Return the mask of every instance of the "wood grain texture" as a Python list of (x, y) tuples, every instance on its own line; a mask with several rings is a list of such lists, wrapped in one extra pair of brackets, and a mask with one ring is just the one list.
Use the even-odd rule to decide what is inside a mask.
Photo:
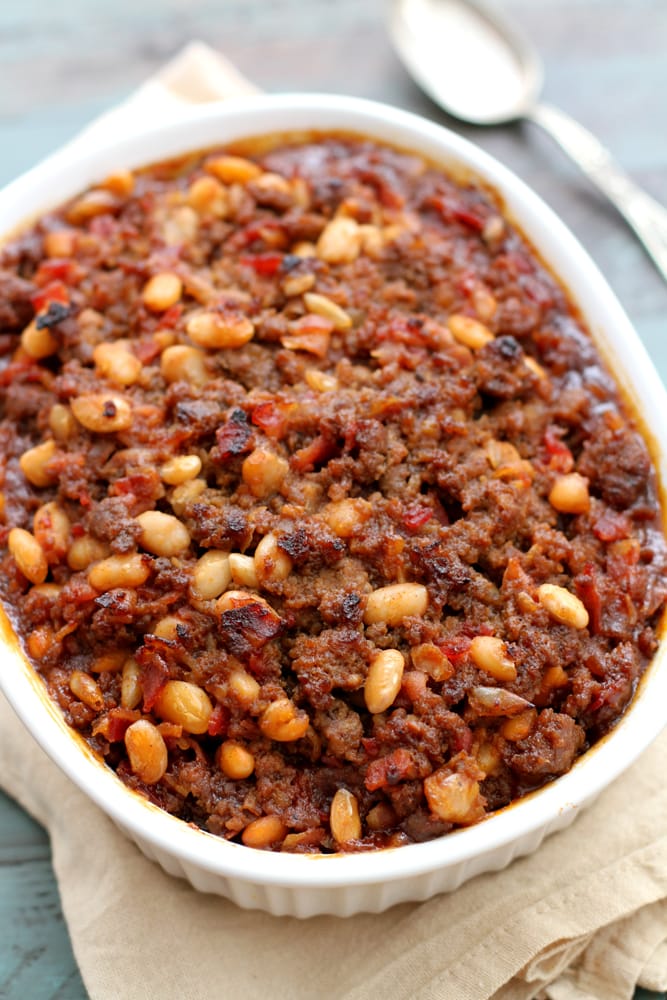
[[(601, 267), (643, 338), (663, 377), (667, 378), (667, 288), (623, 222), (545, 136), (528, 124), (479, 130), (460, 126), (441, 112), (412, 84), (391, 49), (382, 23), (390, 0), (59, 0), (20, 0), (19, 4), (0, 3), (0, 184), (8, 181), (76, 133), (90, 119), (118, 101), (190, 39), (198, 37), (227, 54), (245, 74), (266, 90), (312, 90), (344, 92), (379, 99), (425, 114), (474, 140), (529, 182), (564, 219)], [(664, 0), (497, 0), (498, 5), (516, 17), (543, 55), (546, 69), (545, 97), (593, 130), (639, 183), (667, 204), (667, 4)], [(0, 797), (0, 996), (13, 1000), (80, 1000), (85, 997), (64, 926), (49, 862), (46, 834), (6, 798)], [(639, 990), (637, 1000), (654, 996)]]
[(43, 829), (31, 819), (12, 801), (0, 792), (0, 927), (2, 931), (2, 943), (0, 947), (0, 997), (12, 1000), (85, 1000), (86, 994), (74, 958), (61, 910), (57, 887), (52, 872), (48, 839)]

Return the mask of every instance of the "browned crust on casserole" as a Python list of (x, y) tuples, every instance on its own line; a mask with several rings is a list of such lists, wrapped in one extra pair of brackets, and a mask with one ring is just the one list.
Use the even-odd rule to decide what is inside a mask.
[(0, 256), (2, 596), (31, 657), (67, 720), (128, 785), (183, 819), (250, 846), (304, 852), (359, 850), (424, 840), (477, 820), (559, 775), (619, 719), (656, 646), (655, 630), (665, 599), (665, 552), (654, 473), (646, 445), (566, 296), (485, 191), (455, 182), (419, 158), (359, 138), (325, 137), (236, 157), (221, 149), (109, 178), (9, 243)]

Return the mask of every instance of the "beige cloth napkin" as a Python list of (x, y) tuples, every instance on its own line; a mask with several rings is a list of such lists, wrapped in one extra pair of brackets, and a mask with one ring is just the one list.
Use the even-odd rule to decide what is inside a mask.
[[(667, 989), (667, 783), (663, 780), (667, 733), (569, 829), (548, 839), (538, 852), (501, 872), (478, 877), (454, 893), (420, 904), (404, 904), (381, 915), (361, 915), (347, 920), (325, 917), (302, 921), (242, 911), (222, 898), (197, 894), (184, 882), (171, 878), (144, 857), (86, 797), (47, 759), (0, 696), (0, 783), (50, 832), (54, 867), (75, 954), (92, 1000), (215, 1000), (221, 997), (270, 1000), (377, 1000), (530, 1000), (628, 1000), (637, 983), (652, 989)], [(128, 130), (141, 126), (148, 108), (154, 121), (178, 104), (211, 100), (254, 89), (229, 64), (205, 46), (195, 42), (136, 94), (75, 141), (94, 142), (96, 128)]]

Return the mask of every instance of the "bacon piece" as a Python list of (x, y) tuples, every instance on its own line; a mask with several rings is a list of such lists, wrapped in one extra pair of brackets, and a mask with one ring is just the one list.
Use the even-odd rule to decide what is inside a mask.
[(309, 313), (291, 323), (289, 332), (281, 336), (281, 342), (284, 347), (291, 350), (310, 353), (322, 359), (326, 357), (329, 350), (331, 334), (334, 328), (334, 322), (324, 317)]
[(155, 646), (160, 645), (167, 646), (166, 642), (155, 637), (145, 636), (144, 645), (137, 651), (136, 658), (141, 669), (140, 678), (144, 697), (143, 704), (143, 709), (147, 712), (151, 710), (155, 704), (170, 675), (168, 663)]
[(223, 642), (231, 654), (238, 656), (246, 656), (254, 650), (260, 649), (281, 632), (284, 624), (282, 619), (266, 602), (257, 600), (224, 610), (220, 617), (220, 625)]
[(267, 245), (279, 246), (285, 242), (285, 226), (281, 221), (274, 219), (260, 218), (234, 233), (225, 243), (225, 250), (233, 252), (248, 248), (258, 240)]
[(208, 730), (208, 735), (213, 736), (218, 736), (226, 734), (230, 718), (230, 713), (228, 708), (218, 703), (214, 708), (209, 719)]
[(10, 362), (0, 373), (0, 386), (5, 386), (10, 385), (21, 377), (23, 381), (32, 382), (41, 382), (43, 379), (43, 368), (37, 364), (36, 360), (26, 356), (15, 361)]
[(435, 643), (438, 647), (455, 667), (463, 663), (467, 657), (471, 642), (471, 637), (463, 635), (450, 637), (444, 642)]
[(593, 532), (598, 539), (606, 543), (622, 540), (630, 536), (631, 532), (631, 524), (629, 518), (624, 514), (611, 511), (605, 511), (595, 522), (593, 526)]
[(128, 502), (128, 506), (133, 512), (136, 506), (139, 514), (139, 507), (151, 506), (160, 493), (161, 480), (156, 469), (145, 469), (117, 479), (109, 489), (109, 496), (124, 496)]
[(252, 448), (252, 431), (248, 424), (248, 420), (244, 411), (239, 408), (234, 408), (228, 419), (216, 432), (217, 450), (216, 457), (218, 461), (223, 461), (249, 452)]
[(415, 758), (412, 752), (403, 748), (399, 748), (386, 756), (371, 762), (367, 770), (365, 781), (366, 788), (370, 791), (389, 786), (393, 786), (403, 781), (416, 779), (424, 776), (423, 769)]
[(600, 632), (602, 621), (602, 604), (598, 581), (598, 572), (592, 564), (587, 564), (583, 572), (576, 577), (575, 584), (577, 594), (584, 604), (589, 615), (589, 631), (594, 635)]
[(456, 221), (476, 232), (482, 232), (486, 221), (482, 215), (472, 211), (469, 207), (457, 201), (450, 196), (434, 195), (427, 199), (427, 205), (437, 210), (445, 222)]
[(114, 708), (97, 720), (93, 727), (93, 736), (101, 735), (110, 742), (119, 742), (123, 740), (127, 728), (141, 717), (141, 712), (133, 709)]
[(311, 471), (319, 464), (323, 464), (335, 454), (336, 448), (335, 443), (331, 437), (327, 435), (318, 435), (309, 445), (296, 451), (289, 462), (294, 470), (300, 472), (306, 472)]
[(285, 436), (287, 429), (287, 413), (293, 404), (282, 404), (278, 402), (266, 401), (259, 404), (253, 408), (251, 415), (251, 422), (262, 430), (271, 440), (280, 440)]

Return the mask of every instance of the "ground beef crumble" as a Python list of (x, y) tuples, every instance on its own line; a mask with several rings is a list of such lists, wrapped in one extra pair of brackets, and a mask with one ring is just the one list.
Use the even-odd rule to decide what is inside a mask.
[(656, 631), (667, 593), (666, 552), (654, 471), (646, 445), (567, 297), (485, 190), (455, 181), (417, 157), (357, 138), (326, 137), (197, 154), (132, 173), (121, 171), (44, 218), (0, 251), (0, 593), (29, 656), (67, 720), (127, 785), (188, 822), (252, 847), (299, 852), (357, 851), (422, 841), (472, 823), (560, 775), (619, 719), (656, 647)]

